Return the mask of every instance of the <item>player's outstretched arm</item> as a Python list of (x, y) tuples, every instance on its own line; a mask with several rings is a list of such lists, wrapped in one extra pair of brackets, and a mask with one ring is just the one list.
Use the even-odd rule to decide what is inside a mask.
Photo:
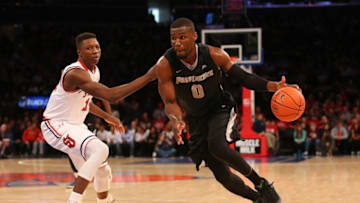
[(286, 86), (290, 86), (299, 89), (298, 85), (290, 85), (286, 83), (285, 76), (283, 76), (282, 80), (278, 82), (279, 81), (269, 81), (261, 77), (251, 73), (245, 71), (238, 65), (233, 63), (230, 58), (228, 54), (223, 50), (219, 48), (209, 46), (210, 54), (216, 64), (221, 67), (223, 71), (227, 73), (230, 77), (235, 79), (241, 82), (246, 88), (258, 91), (268, 91), (272, 92), (276, 91), (281, 88)]
[(182, 119), (182, 111), (176, 100), (175, 90), (174, 85), (172, 79), (172, 74), (170, 65), (166, 58), (161, 57), (156, 65), (156, 71), (158, 79), (158, 90), (161, 97), (165, 105), (165, 112), (170, 120), (171, 121), (174, 134), (177, 144), (184, 144), (181, 135), (182, 131), (185, 127), (185, 123)]
[(71, 70), (65, 75), (64, 82), (64, 88), (69, 91), (80, 89), (93, 96), (97, 98), (106, 100), (111, 103), (115, 103), (140, 89), (156, 78), (156, 74), (153, 66), (147, 73), (129, 83), (111, 88), (108, 87), (100, 83), (92, 81), (88, 73), (81, 69), (75, 69)]

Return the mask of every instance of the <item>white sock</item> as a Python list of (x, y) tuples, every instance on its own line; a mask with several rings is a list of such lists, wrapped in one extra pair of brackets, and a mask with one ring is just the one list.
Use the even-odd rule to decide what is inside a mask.
[(73, 191), (72, 191), (69, 198), (68, 203), (76, 203), (80, 202), (80, 199), (81, 201), (83, 195), (75, 192)]

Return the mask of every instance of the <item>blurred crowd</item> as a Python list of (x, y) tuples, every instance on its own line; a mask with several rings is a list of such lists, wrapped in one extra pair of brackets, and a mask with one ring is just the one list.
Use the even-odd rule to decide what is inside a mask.
[[(285, 75), (289, 83), (298, 83), (306, 99), (306, 110), (301, 119), (292, 123), (284, 123), (274, 118), (269, 107), (271, 93), (263, 92), (256, 93), (256, 117), (253, 128), (261, 135), (268, 137), (269, 150), (273, 155), (286, 154), (296, 154), (299, 159), (307, 155), (357, 155), (360, 151), (360, 132), (359, 128), (360, 116), (360, 98), (358, 94), (360, 86), (358, 78), (360, 74), (359, 59), (356, 54), (359, 46), (360, 22), (353, 12), (340, 7), (336, 12), (320, 11), (274, 12), (267, 11), (260, 15), (248, 12), (254, 26), (263, 28), (264, 64), (253, 69), (255, 73), (271, 80), (280, 80), (281, 75)], [(168, 25), (148, 23), (134, 25), (130, 24), (29, 24), (9, 24), (0, 26), (0, 42), (1, 46), (0, 59), (2, 66), (0, 70), (0, 88), (2, 97), (0, 103), (0, 157), (16, 156), (37, 157), (59, 155), (44, 143), (39, 127), (43, 109), (31, 110), (18, 107), (17, 102), (21, 96), (48, 96), (57, 83), (62, 69), (77, 59), (74, 38), (79, 32), (90, 31), (96, 33), (102, 48), (102, 57), (99, 64), (101, 75), (101, 82), (110, 87), (128, 82), (145, 73), (170, 46)], [(96, 123), (96, 135), (110, 146), (112, 156), (152, 156), (157, 157), (186, 156), (187, 146), (176, 146), (157, 89), (157, 83), (153, 82), (143, 89), (111, 107), (115, 113), (122, 121), (126, 127), (126, 134), (114, 136), (118, 133), (98, 119)], [(234, 96), (240, 107), (241, 103), (241, 88), (238, 82), (227, 80), (225, 86)], [(206, 25), (201, 22), (196, 22), (199, 30)], [(183, 136), (186, 142), (190, 135), (186, 130)], [(241, 110), (238, 123), (241, 129)]]

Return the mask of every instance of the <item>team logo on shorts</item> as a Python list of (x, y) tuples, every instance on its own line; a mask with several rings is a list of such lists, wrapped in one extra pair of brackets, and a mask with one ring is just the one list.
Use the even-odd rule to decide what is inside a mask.
[(69, 148), (73, 148), (75, 145), (75, 140), (70, 137), (69, 136), (68, 134), (63, 140), (63, 143), (69, 147)]

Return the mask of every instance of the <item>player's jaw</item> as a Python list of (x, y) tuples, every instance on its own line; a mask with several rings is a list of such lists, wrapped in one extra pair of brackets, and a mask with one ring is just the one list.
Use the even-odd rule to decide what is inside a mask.
[(178, 58), (182, 59), (186, 59), (190, 54), (192, 50), (191, 49), (190, 47), (185, 45), (185, 46), (184, 45), (177, 47), (175, 45), (174, 49)]
[(91, 57), (91, 58), (94, 64), (98, 64), (98, 63), (100, 59), (100, 54), (97, 54)]
[(91, 67), (92, 66), (98, 64), (101, 55), (99, 54), (94, 54), (89, 55), (82, 57), (82, 59), (86, 65)]
[(178, 57), (178, 58), (183, 59), (187, 58), (188, 54), (185, 50), (175, 50), (176, 54)]

